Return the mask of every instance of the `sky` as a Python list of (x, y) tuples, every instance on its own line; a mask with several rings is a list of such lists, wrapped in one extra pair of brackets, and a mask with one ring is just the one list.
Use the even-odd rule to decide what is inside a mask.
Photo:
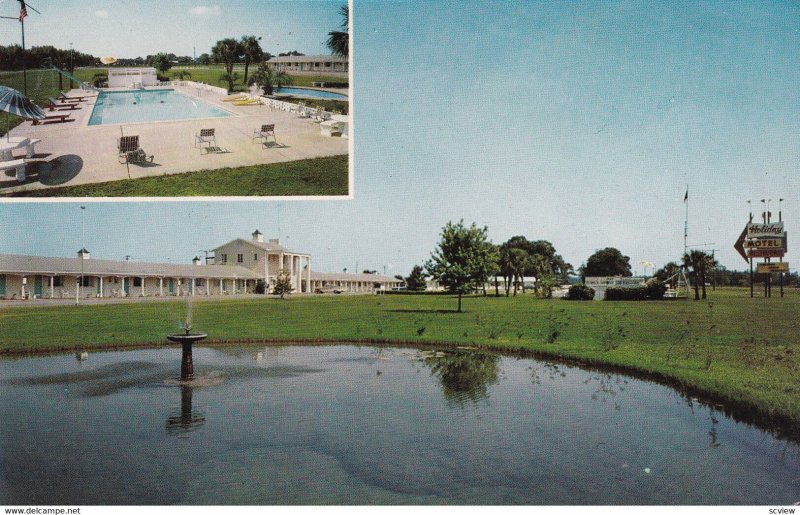
[[(208, 54), (218, 40), (245, 35), (261, 37), (261, 47), (274, 55), (295, 50), (308, 55), (329, 54), (325, 42), (331, 30), (337, 30), (341, 23), (338, 6), (347, 4), (346, 0), (279, 1), (263, 0), (175, 0), (165, 1), (143, 0), (32, 0), (27, 3), (41, 13), (28, 9), (29, 16), (25, 19), (26, 31), (26, 47), (50, 45), (68, 50), (72, 42), (74, 50), (98, 56), (111, 55), (120, 58), (144, 57), (162, 52), (185, 56)], [(20, 44), (20, 31), (13, 20), (0, 20), (5, 28), (0, 33), (0, 45)], [(19, 16), (19, 0), (0, 0), (0, 16)]]
[[(748, 199), (760, 214), (760, 199), (769, 199), (774, 213), (781, 197), (786, 230), (792, 235), (800, 213), (800, 88), (800, 6), (795, 2), (503, 2), (387, 1), (357, 0), (352, 10), (353, 40), (354, 193), (351, 200), (238, 201), (85, 203), (86, 244), (94, 257), (187, 262), (200, 251), (249, 234), (256, 228), (296, 250), (311, 253), (315, 271), (368, 270), (404, 275), (430, 257), (444, 225), (450, 220), (487, 226), (490, 239), (498, 244), (515, 235), (548, 240), (576, 269), (596, 250), (612, 245), (629, 257), (635, 273), (643, 273), (643, 259), (659, 266), (680, 258), (684, 249), (685, 195), (688, 187), (688, 245), (711, 251), (729, 269), (746, 269), (733, 245), (748, 218)], [(81, 211), (77, 203), (0, 204), (0, 253), (72, 255), (81, 247)], [(241, 11), (277, 10), (296, 3), (240, 2)], [(241, 25), (233, 33), (259, 33), (254, 27)], [(338, 20), (334, 15), (321, 32), (334, 29)], [(785, 259), (792, 264), (793, 236)], [(234, 2), (220, 2), (226, 12)]]

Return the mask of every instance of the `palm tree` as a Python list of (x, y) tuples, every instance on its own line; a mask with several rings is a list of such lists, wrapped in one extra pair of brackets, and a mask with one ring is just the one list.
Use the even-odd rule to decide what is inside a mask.
[(340, 13), (344, 19), (340, 27), (345, 31), (333, 31), (329, 32), (329, 38), (327, 41), (327, 45), (334, 55), (342, 57), (347, 57), (349, 54), (349, 6), (342, 6), (340, 9)]
[(245, 68), (244, 75), (244, 83), (248, 84), (248, 77), (249, 65), (254, 62), (258, 62), (264, 57), (264, 53), (260, 46), (258, 40), (261, 39), (251, 35), (252, 36), (243, 36), (241, 39), (241, 45), (243, 52)]
[(275, 87), (281, 87), (292, 84), (292, 79), (285, 71), (276, 71), (269, 65), (262, 61), (256, 70), (249, 80), (249, 84), (255, 84), (261, 88), (264, 95), (272, 95)]
[(231, 93), (233, 92), (236, 81), (240, 78), (237, 72), (233, 72), (231, 73), (227, 73), (223, 75), (219, 78), (219, 81), (228, 83), (228, 92)]
[(701, 264), (702, 290), (702, 299), (707, 299), (706, 290), (706, 273), (713, 273), (713, 271), (718, 265), (718, 261), (711, 255), (703, 252), (703, 256)]
[(716, 260), (710, 255), (700, 250), (693, 250), (683, 256), (683, 265), (687, 270), (691, 267), (695, 293), (695, 300), (700, 300), (700, 287), (702, 284), (702, 298), (707, 299), (705, 285), (707, 272), (714, 269), (718, 264)]
[(220, 63), (224, 63), (227, 75), (232, 75), (234, 64), (238, 62), (244, 53), (244, 50), (240, 42), (232, 38), (227, 38), (217, 42), (212, 49), (212, 57), (215, 62)]

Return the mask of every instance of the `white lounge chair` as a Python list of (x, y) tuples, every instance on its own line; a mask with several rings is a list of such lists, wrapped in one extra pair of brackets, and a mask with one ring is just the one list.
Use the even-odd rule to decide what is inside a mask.
[(277, 142), (275, 134), (275, 124), (266, 124), (262, 125), (260, 129), (254, 129), (253, 140), (258, 139), (266, 147), (269, 139), (270, 135), (277, 146)]

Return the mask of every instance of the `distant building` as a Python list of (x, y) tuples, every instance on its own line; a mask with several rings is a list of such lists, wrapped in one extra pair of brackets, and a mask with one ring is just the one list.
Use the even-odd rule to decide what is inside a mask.
[(585, 284), (595, 290), (594, 300), (604, 300), (606, 295), (606, 290), (611, 287), (616, 288), (631, 288), (644, 286), (647, 278), (639, 277), (605, 276), (601, 277), (585, 277)]
[(151, 67), (142, 67), (140, 68), (108, 68), (108, 87), (113, 88), (140, 88), (146, 86), (154, 86), (157, 82), (157, 73), (155, 68)]
[(233, 295), (254, 293), (259, 279), (272, 287), (282, 270), (288, 273), (295, 292), (301, 293), (333, 291), (366, 293), (387, 290), (400, 284), (398, 279), (372, 274), (319, 273), (311, 271), (311, 254), (288, 250), (275, 238), (265, 242), (261, 231), (255, 230), (250, 241), (238, 238), (216, 248), (212, 263), (204, 264), (198, 256), (189, 264), (158, 263), (122, 260), (118, 261), (92, 259), (88, 250), (82, 248), (74, 258), (0, 254), (0, 299), (73, 298), (77, 296), (97, 298), (199, 295)]
[(339, 75), (343, 77), (348, 75), (349, 67), (348, 58), (331, 55), (313, 55), (311, 56), (289, 56), (273, 57), (266, 62), (273, 66), (275, 70), (301, 74), (326, 74), (335, 76)]

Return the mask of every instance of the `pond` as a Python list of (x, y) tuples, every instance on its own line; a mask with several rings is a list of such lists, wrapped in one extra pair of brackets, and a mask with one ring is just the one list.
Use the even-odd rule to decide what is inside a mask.
[(557, 363), (467, 350), (433, 351), (345, 346), (194, 347), (194, 363), (199, 385), (192, 388), (179, 385), (180, 348), (172, 347), (122, 352), (91, 353), (84, 361), (71, 354), (0, 361), (0, 504), (655, 504), (791, 504), (800, 500), (800, 453), (797, 445), (731, 419), (664, 386), (621, 375), (586, 370)]

